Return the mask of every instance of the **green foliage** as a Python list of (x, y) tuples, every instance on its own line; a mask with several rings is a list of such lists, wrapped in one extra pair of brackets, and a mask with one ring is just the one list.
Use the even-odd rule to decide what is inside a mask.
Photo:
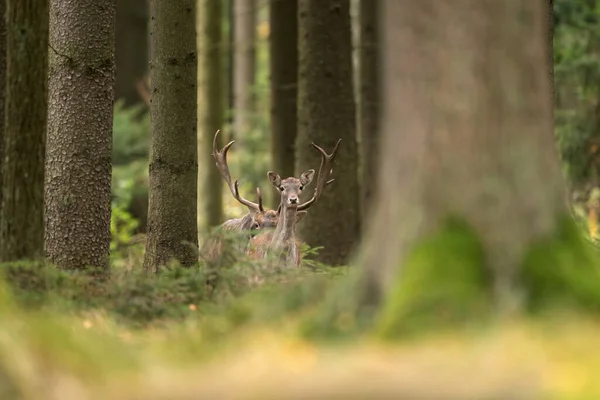
[(111, 229), (112, 237), (111, 248), (114, 260), (122, 257), (117, 251), (132, 240), (132, 235), (145, 227), (147, 215), (148, 189), (148, 155), (150, 120), (149, 114), (142, 105), (126, 108), (121, 100), (115, 103), (113, 130), (113, 140), (112, 209)]
[(582, 184), (598, 179), (600, 175), (600, 112), (600, 40), (600, 26), (598, 19), (600, 8), (600, 0), (555, 0), (554, 5), (554, 44), (555, 130), (559, 151), (569, 178), (576, 184)]
[(537, 311), (550, 307), (567, 307), (572, 306), (578, 309), (588, 309), (594, 312), (600, 311), (600, 293), (597, 286), (600, 281), (600, 261), (598, 250), (585, 238), (576, 224), (569, 216), (565, 216), (559, 222), (556, 234), (537, 243), (531, 248), (524, 261), (522, 272), (524, 284), (528, 291), (528, 303), (530, 310)]
[(139, 221), (135, 219), (127, 209), (131, 202), (131, 197), (133, 193), (132, 187), (135, 185), (132, 180), (123, 180), (118, 182), (119, 186), (116, 190), (119, 196), (114, 196), (111, 207), (112, 210), (110, 227), (111, 231), (111, 255), (118, 258), (122, 257), (119, 251), (121, 247), (130, 244), (136, 229), (138, 229)]
[(113, 165), (124, 165), (129, 163), (134, 160), (143, 159), (147, 159), (148, 155), (150, 124), (150, 117), (143, 104), (127, 108), (124, 105), (123, 100), (119, 100), (115, 103), (113, 127)]
[(281, 271), (265, 268), (261, 262), (253, 262), (239, 257), (234, 264), (212, 266), (201, 264), (194, 268), (185, 268), (175, 265), (157, 275), (146, 275), (139, 266), (130, 270), (114, 269), (110, 278), (100, 282), (90, 274), (61, 271), (50, 265), (42, 263), (21, 262), (0, 264), (0, 281), (6, 281), (14, 293), (14, 297), (18, 304), (29, 309), (48, 309), (81, 312), (88, 310), (102, 310), (126, 325), (139, 326), (189, 318), (197, 309), (205, 313), (210, 310), (219, 315), (227, 315), (238, 322), (256, 318), (265, 321), (311, 304), (324, 293), (323, 281), (340, 275), (339, 270), (321, 266)]

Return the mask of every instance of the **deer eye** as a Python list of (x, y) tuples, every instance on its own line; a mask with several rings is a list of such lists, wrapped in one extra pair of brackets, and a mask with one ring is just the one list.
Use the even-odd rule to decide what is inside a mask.
[(303, 186), (300, 186), (299, 189), (301, 192), (303, 190)]
[(280, 191), (284, 191), (284, 187), (282, 186), (279, 187)]

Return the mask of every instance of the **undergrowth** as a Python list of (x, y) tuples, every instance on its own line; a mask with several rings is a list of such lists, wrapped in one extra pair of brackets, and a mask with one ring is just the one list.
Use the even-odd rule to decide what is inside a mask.
[[(106, 313), (121, 324), (135, 328), (144, 328), (182, 320), (199, 315), (220, 314), (229, 316), (238, 323), (254, 318), (267, 321), (291, 311), (307, 306), (320, 299), (333, 278), (345, 275), (346, 268), (331, 268), (309, 260), (302, 268), (281, 270), (268, 269), (263, 262), (254, 262), (242, 257), (224, 257), (228, 264), (198, 263), (195, 267), (187, 268), (175, 265), (155, 275), (146, 274), (141, 268), (141, 259), (137, 258), (139, 265), (131, 268), (113, 268), (110, 278), (103, 281), (97, 279), (89, 272), (62, 271), (50, 264), (42, 262), (16, 262), (0, 264), (0, 279), (7, 283), (18, 305), (25, 309), (63, 312), (79, 314), (97, 310)], [(306, 254), (315, 250), (307, 249)]]

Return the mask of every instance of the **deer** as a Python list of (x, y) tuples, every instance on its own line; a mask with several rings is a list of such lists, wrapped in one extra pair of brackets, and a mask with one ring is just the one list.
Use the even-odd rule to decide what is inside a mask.
[(328, 179), (332, 173), (332, 167), (341, 139), (339, 139), (330, 155), (314, 143), (310, 144), (321, 154), (321, 162), (317, 178), (317, 183), (312, 198), (300, 204), (300, 196), (305, 188), (313, 181), (315, 171), (310, 169), (302, 173), (299, 178), (293, 177), (282, 179), (276, 172), (270, 171), (267, 174), (270, 183), (280, 194), (279, 217), (275, 229), (261, 232), (250, 239), (247, 251), (249, 257), (255, 259), (266, 258), (273, 254), (279, 257), (285, 267), (290, 266), (299, 267), (302, 260), (300, 249), (302, 243), (296, 236), (296, 226), (307, 214), (307, 210), (318, 201), (324, 188), (332, 183), (334, 179)]
[[(248, 208), (248, 214), (240, 218), (231, 219), (226, 221), (219, 226), (216, 230), (240, 233), (248, 231), (248, 239), (254, 237), (257, 231), (266, 228), (272, 228), (276, 227), (279, 217), (279, 210), (264, 210), (260, 188), (256, 188), (257, 199), (256, 203), (246, 199), (239, 194), (239, 183), (237, 179), (232, 183), (232, 181), (227, 162), (227, 153), (235, 141), (231, 141), (218, 151), (217, 142), (220, 130), (217, 130), (213, 139), (213, 151), (212, 155), (215, 160), (215, 164), (221, 175), (227, 184), (234, 198), (241, 204)], [(222, 239), (222, 235), (220, 234), (213, 238), (209, 239), (203, 247), (202, 255), (205, 260), (210, 261), (214, 261), (221, 255), (223, 247)]]

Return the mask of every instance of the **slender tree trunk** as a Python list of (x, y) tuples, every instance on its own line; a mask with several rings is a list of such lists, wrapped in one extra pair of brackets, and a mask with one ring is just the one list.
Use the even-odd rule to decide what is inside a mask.
[[(408, 290), (392, 311), (397, 319), (407, 315), (407, 307), (414, 311), (426, 303), (418, 303), (430, 294), (440, 295), (438, 308), (464, 294), (453, 291), (462, 286), (460, 269), (476, 263), (469, 276), (493, 276), (489, 291), (514, 305), (514, 288), (522, 282), (521, 267), (534, 241), (556, 232), (558, 218), (565, 213), (565, 191), (554, 143), (549, 75), (539, 71), (547, 69), (547, 20), (542, 2), (479, 0), (446, 3), (435, 0), (382, 0), (383, 80), (382, 141), (378, 193), (374, 214), (364, 242), (364, 264), (368, 271), (364, 285), (374, 284), (380, 293), (388, 293), (401, 267), (401, 290)], [(458, 217), (474, 228), (483, 249), (469, 250), (466, 262), (455, 250), (464, 245), (460, 230), (451, 231), (448, 237), (443, 235), (448, 217)], [(428, 294), (407, 288), (418, 280), (420, 288), (429, 287)], [(430, 241), (435, 234), (441, 241)], [(488, 270), (474, 271), (487, 265)], [(478, 263), (479, 253), (485, 262)]]
[(174, 3), (169, 0), (151, 0), (150, 7), (151, 18), (150, 31), (152, 36), (150, 73), (152, 98), (151, 103), (151, 134), (149, 176), (149, 208), (146, 251), (144, 265), (145, 271), (157, 272), (174, 258), (184, 266), (194, 265), (197, 260), (198, 234), (196, 221), (197, 217), (197, 174), (198, 170), (197, 155), (197, 68), (195, 22), (196, 0), (184, 0)]
[(6, 6), (7, 0), (0, 0), (0, 78), (0, 223), (1, 225), (2, 211), (1, 213), (3, 193), (2, 182), (2, 165), (4, 158), (4, 139), (5, 123), (6, 89), (6, 72), (7, 68), (6, 63)]
[(248, 132), (252, 128), (251, 119), (254, 109), (254, 89), (256, 69), (256, 54), (255, 50), (256, 42), (256, 25), (257, 5), (256, 0), (234, 0), (234, 50), (235, 57), (234, 68), (234, 130), (236, 137), (243, 141)]
[(379, 52), (378, 47), (379, 37), (378, 8), (380, 0), (359, 0), (360, 7), (359, 16), (360, 33), (359, 44), (359, 127), (362, 149), (362, 204), (362, 214), (364, 218), (368, 218), (372, 207), (373, 197), (376, 192), (377, 172), (377, 162), (379, 158), (379, 144), (380, 130), (379, 126), (380, 90)]
[(6, 89), (4, 131), (4, 154), (0, 162), (2, 181), (1, 189), (4, 193), (0, 210), (0, 261), (7, 261), (43, 257), (44, 245), (44, 164), (46, 137), (48, 87), (46, 78), (48, 71), (48, 0), (10, 0), (6, 3), (6, 29), (5, 34), (6, 58)]
[(84, 269), (88, 267), (98, 268), (108, 273), (110, 246), (111, 191), (111, 159), (115, 72), (115, 20), (116, 0), (50, 0), (50, 43), (52, 50), (50, 54), (49, 87), (49, 114), (45, 188), (46, 204), (45, 216), (46, 228), (45, 242), (47, 255), (52, 262), (65, 269)]
[(553, 0), (549, 0), (548, 3), (547, 13), (548, 23), (548, 30), (547, 30), (549, 38), (547, 42), (548, 55), (549, 59), (548, 67), (550, 72), (552, 89), (553, 103), (554, 104), (555, 91), (554, 84), (554, 67), (553, 48), (554, 26), (554, 21)]
[(116, 70), (115, 99), (124, 99), (126, 107), (143, 102), (136, 88), (136, 82), (144, 77), (147, 71), (149, 58), (148, 37), (148, 0), (117, 0), (116, 23)]
[[(226, 62), (226, 68), (227, 74), (226, 79), (226, 88), (224, 91), (226, 94), (224, 120), (225, 123), (233, 125), (234, 120), (233, 115), (233, 111), (235, 106), (234, 83), (235, 55), (235, 41), (236, 23), (234, 15), (234, 0), (228, 0), (226, 4), (226, 11), (224, 17), (228, 25), (228, 29), (226, 29), (226, 35), (227, 49), (224, 55)], [(235, 136), (235, 132), (232, 132), (230, 136), (231, 140), (234, 140)]]
[[(200, 122), (203, 146), (201, 155), (204, 165), (202, 169), (203, 177), (202, 192), (204, 228), (218, 226), (222, 221), (222, 179), (215, 165), (212, 156), (212, 143), (214, 135), (217, 129), (222, 129), (224, 98), (222, 58), (222, 17), (221, 0), (203, 0), (202, 34), (203, 38), (199, 51), (202, 63), (203, 75), (201, 83), (200, 102), (202, 109), (200, 113), (202, 119)], [(222, 146), (224, 139), (220, 138), (218, 146)]]
[(297, 141), (297, 172), (311, 168), (318, 169), (319, 155), (309, 143), (314, 142), (331, 152), (338, 138), (343, 138), (336, 160), (334, 171), (335, 183), (327, 187), (319, 201), (310, 211), (310, 215), (298, 227), (300, 236), (312, 246), (324, 246), (318, 257), (320, 261), (333, 265), (345, 263), (358, 237), (360, 225), (358, 170), (358, 155), (356, 139), (355, 107), (353, 93), (352, 57), (350, 9), (349, 0), (299, 0), (299, 106), (298, 110), (299, 126)]
[(270, 44), (271, 111), (271, 152), (272, 168), (283, 177), (289, 177), (294, 176), (295, 159), (295, 142), (297, 134), (298, 52), (298, 0), (270, 0), (269, 4), (270, 32), (269, 36)]

